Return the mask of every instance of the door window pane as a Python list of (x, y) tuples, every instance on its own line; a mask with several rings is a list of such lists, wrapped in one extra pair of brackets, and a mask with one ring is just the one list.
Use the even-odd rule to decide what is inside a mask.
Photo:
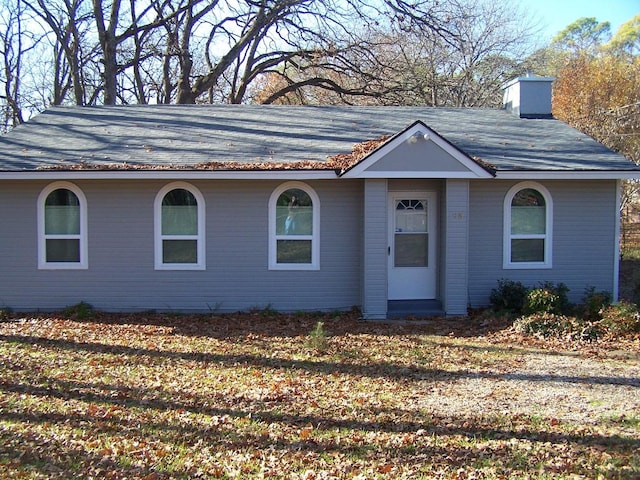
[(426, 200), (414, 199), (403, 199), (395, 202), (395, 223), (394, 262), (394, 267), (428, 267), (428, 221), (427, 204)]
[(395, 234), (394, 261), (394, 267), (428, 267), (428, 234)]
[(396, 203), (395, 218), (395, 232), (427, 232), (428, 219), (426, 206), (426, 202), (422, 200), (401, 200)]

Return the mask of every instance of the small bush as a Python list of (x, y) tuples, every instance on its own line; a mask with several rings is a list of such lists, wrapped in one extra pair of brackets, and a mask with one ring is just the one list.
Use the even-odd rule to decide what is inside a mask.
[(319, 353), (325, 352), (328, 347), (328, 339), (327, 334), (324, 328), (324, 322), (317, 322), (314, 329), (310, 332), (306, 343), (308, 347), (314, 350)]
[(278, 311), (274, 309), (270, 303), (265, 306), (261, 308), (256, 306), (250, 309), (250, 313), (255, 314), (253, 315), (258, 315), (264, 318), (270, 318), (274, 317), (278, 315)]
[(612, 300), (612, 296), (611, 293), (604, 291), (596, 292), (595, 287), (591, 287), (586, 290), (583, 299), (582, 316), (587, 320), (598, 320), (602, 319), (602, 311), (610, 305)]
[(527, 294), (523, 308), (523, 312), (527, 315), (538, 313), (561, 314), (558, 307), (559, 301), (559, 296), (549, 289), (539, 288), (531, 291)]
[(77, 320), (81, 320), (93, 317), (94, 313), (93, 307), (89, 304), (83, 301), (79, 303), (68, 307), (63, 310), (63, 315), (67, 318)]
[(546, 313), (561, 314), (566, 312), (569, 306), (568, 295), (569, 288), (562, 282), (556, 285), (551, 282), (545, 282), (539, 287), (528, 292), (525, 297), (523, 308), (523, 312), (528, 315), (536, 313)]
[(491, 290), (490, 301), (492, 306), (495, 311), (508, 311), (516, 313), (520, 313), (522, 310), (528, 290), (520, 281), (513, 281), (505, 279), (498, 280), (498, 287)]
[(640, 332), (640, 313), (637, 305), (622, 301), (617, 304), (608, 306), (601, 311), (602, 319), (600, 323), (603, 330), (608, 334), (614, 336), (623, 336)]

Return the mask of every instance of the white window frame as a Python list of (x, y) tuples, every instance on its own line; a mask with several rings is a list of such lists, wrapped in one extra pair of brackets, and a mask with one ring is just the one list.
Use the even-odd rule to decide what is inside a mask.
[[(154, 201), (154, 228), (155, 270), (206, 270), (205, 253), (205, 204), (204, 197), (198, 189), (189, 183), (185, 182), (173, 182), (166, 185), (158, 191)], [(162, 235), (162, 202), (166, 194), (175, 189), (183, 189), (188, 191), (196, 198), (197, 204), (197, 214), (198, 230), (196, 235)], [(197, 240), (197, 261), (194, 263), (163, 263), (163, 240)]]
[[(37, 219), (38, 241), (38, 269), (61, 270), (69, 270), (88, 269), (88, 210), (86, 197), (81, 189), (72, 183), (59, 181), (47, 185), (41, 192), (37, 201)], [(45, 227), (45, 204), (46, 200), (51, 193), (59, 189), (65, 189), (70, 191), (75, 194), (79, 202), (80, 210), (80, 230), (79, 234), (46, 234)], [(50, 239), (79, 239), (80, 262), (48, 262), (46, 256), (46, 242)]]
[[(314, 189), (305, 183), (296, 181), (291, 181), (279, 185), (272, 193), (269, 200), (269, 206), (268, 210), (269, 218), (269, 258), (268, 260), (269, 270), (320, 270), (320, 201), (318, 196)], [(277, 240), (292, 240), (291, 236), (276, 234), (276, 207), (277, 201), (281, 194), (290, 189), (297, 189), (302, 190), (310, 196), (312, 203), (312, 234), (296, 236), (294, 240), (310, 240), (312, 245), (311, 250), (311, 263), (278, 263), (277, 258)]]
[[(504, 212), (503, 265), (503, 269), (548, 269), (552, 268), (553, 214), (553, 204), (551, 195), (547, 189), (537, 182), (525, 181), (517, 184), (510, 188), (505, 197), (504, 202)], [(545, 234), (514, 235), (511, 234), (511, 204), (516, 194), (520, 191), (525, 189), (532, 189), (538, 191), (543, 197), (545, 201)], [(544, 239), (544, 260), (540, 262), (511, 262), (511, 247), (513, 239)]]

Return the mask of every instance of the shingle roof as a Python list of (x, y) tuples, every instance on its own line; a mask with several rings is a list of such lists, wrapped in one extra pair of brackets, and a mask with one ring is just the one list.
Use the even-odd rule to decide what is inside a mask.
[(220, 105), (135, 105), (131, 106), (71, 107), (53, 107), (0, 138), (0, 171), (21, 171), (64, 166), (107, 164), (174, 166), (186, 167), (211, 162), (273, 162), (326, 161), (329, 157), (350, 152), (354, 144), (388, 135), (393, 136), (417, 121), (421, 121), (468, 155), (495, 166), (497, 170), (588, 171), (638, 170), (632, 162), (556, 119), (523, 119), (499, 109), (391, 107)]

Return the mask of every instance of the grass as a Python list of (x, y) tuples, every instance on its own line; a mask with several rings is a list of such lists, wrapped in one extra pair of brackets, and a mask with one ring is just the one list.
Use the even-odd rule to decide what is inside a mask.
[[(640, 428), (636, 411), (612, 411), (581, 424), (545, 413), (534, 404), (525, 412), (508, 411), (498, 405), (536, 381), (535, 376), (510, 378), (509, 374), (530, 356), (563, 355), (537, 345), (516, 344), (467, 320), (442, 324), (395, 326), (359, 322), (351, 315), (277, 315), (259, 310), (242, 315), (193, 317), (152, 314), (121, 316), (100, 314), (71, 318), (48, 316), (25, 318), (12, 314), (0, 324), (0, 477), (16, 479), (83, 478), (128, 479), (247, 478), (317, 479), (324, 478), (637, 478), (640, 474), (637, 450), (640, 446)], [(496, 408), (478, 409), (476, 397), (463, 397), (462, 384), (479, 380), (495, 383)], [(638, 355), (623, 359), (603, 358), (602, 362), (637, 371)], [(449, 410), (437, 407), (455, 398), (464, 408)], [(323, 348), (308, 348), (315, 329)], [(618, 387), (638, 390), (636, 383)], [(589, 391), (589, 383), (577, 387)]]

